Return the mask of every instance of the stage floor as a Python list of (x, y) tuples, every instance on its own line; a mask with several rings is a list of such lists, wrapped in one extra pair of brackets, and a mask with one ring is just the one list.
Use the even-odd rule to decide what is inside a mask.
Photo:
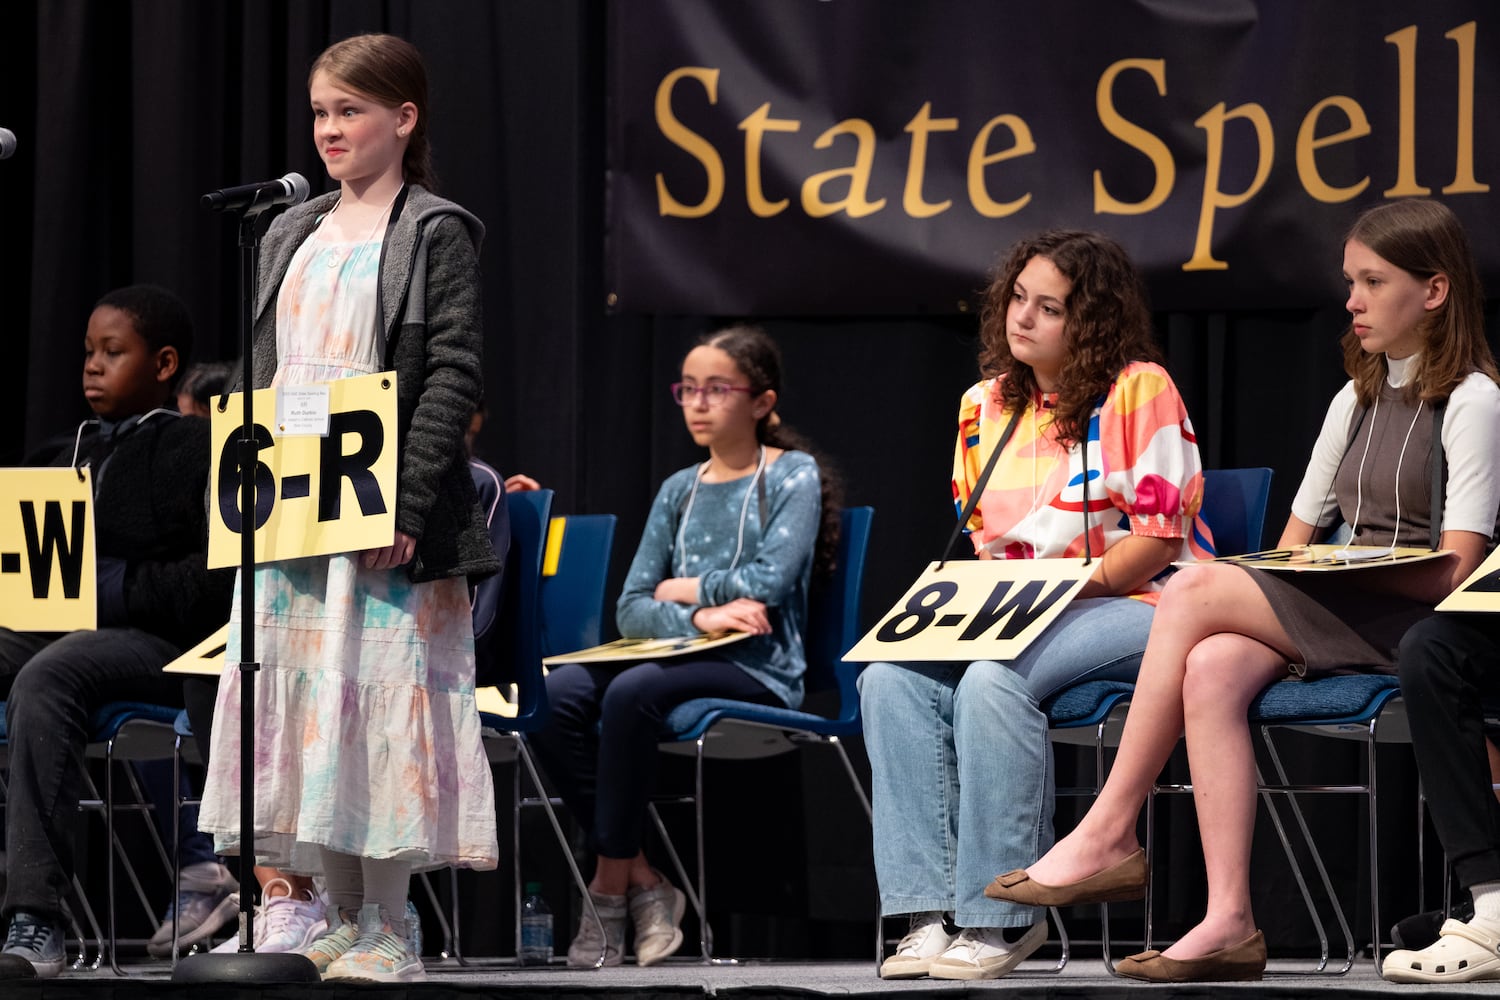
[(7, 997), (95, 998), (204, 997), (226, 1000), (255, 997), (288, 998), (315, 995), (344, 998), (374, 992), (419, 997), (603, 997), (684, 998), (726, 996), (738, 1000), (822, 996), (910, 997), (934, 994), (962, 996), (973, 990), (1000, 990), (1017, 997), (1116, 997), (1148, 987), (1161, 997), (1196, 997), (1232, 990), (1238, 996), (1292, 997), (1327, 991), (1350, 997), (1383, 995), (1432, 996), (1496, 995), (1496, 983), (1424, 987), (1384, 983), (1369, 961), (1361, 961), (1345, 976), (1306, 976), (1307, 963), (1272, 962), (1274, 975), (1259, 983), (1158, 986), (1111, 978), (1100, 961), (1073, 961), (1061, 974), (1047, 974), (1044, 964), (1028, 962), (1003, 980), (978, 982), (919, 980), (884, 982), (875, 975), (873, 962), (803, 963), (749, 961), (733, 966), (707, 966), (679, 959), (647, 970), (630, 965), (599, 971), (573, 971), (559, 966), (532, 968), (499, 965), (460, 967), (452, 961), (429, 961), (427, 983), (392, 986), (329, 983), (323, 986), (185, 986), (172, 984), (165, 963), (127, 964), (125, 979), (103, 971), (68, 972), (54, 981), (8, 981), (0, 991)]

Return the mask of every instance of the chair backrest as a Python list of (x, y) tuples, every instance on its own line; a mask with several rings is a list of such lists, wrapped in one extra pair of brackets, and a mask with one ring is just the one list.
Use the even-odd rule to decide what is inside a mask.
[(605, 594), (617, 517), (611, 514), (552, 517), (543, 562), (540, 595), (541, 606), (542, 656), (549, 656), (592, 647), (602, 642)]
[[(482, 461), (471, 458), (469, 464), (472, 479), (476, 488), (494, 551), (504, 560), (510, 549), (508, 507), (504, 500), (505, 493), (503, 480), (495, 469)], [(504, 576), (503, 572), (482, 581), (475, 588), (470, 600), (477, 657), (487, 657), (490, 634), (499, 608)]]
[(1205, 470), (1202, 515), (1213, 535), (1213, 547), (1217, 555), (1232, 555), (1260, 551), (1272, 474), (1271, 468), (1255, 468)]
[(545, 540), (553, 494), (551, 490), (505, 493), (510, 529), (510, 545), (505, 567), (503, 590), (495, 625), (495, 661), (502, 676), (482, 678), (484, 683), (507, 681), (517, 686), (517, 716), (513, 723), (515, 729), (534, 728), (546, 714), (547, 706), (542, 679), (539, 593)]
[(804, 679), (805, 690), (809, 693), (837, 687), (840, 698), (840, 719), (851, 718), (858, 710), (859, 699), (855, 681), (863, 664), (844, 663), (843, 656), (860, 638), (860, 609), (864, 568), (874, 511), (871, 506), (845, 508), (841, 515), (841, 529), (835, 568), (828, 578), (815, 586), (810, 598), (808, 635), (805, 642), (806, 672)]

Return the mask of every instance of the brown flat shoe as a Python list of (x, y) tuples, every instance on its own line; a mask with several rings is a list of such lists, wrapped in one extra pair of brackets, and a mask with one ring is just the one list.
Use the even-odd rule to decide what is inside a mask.
[(1105, 870), (1070, 884), (1055, 886), (1045, 885), (1030, 878), (1024, 870), (1018, 869), (997, 876), (984, 890), (985, 897), (1036, 906), (1060, 906), (1137, 900), (1145, 897), (1147, 869), (1144, 850), (1138, 847), (1133, 853)]
[(1115, 967), (1120, 976), (1151, 982), (1171, 982), (1260, 981), (1268, 960), (1262, 932), (1258, 930), (1238, 944), (1220, 949), (1195, 959), (1176, 960), (1165, 957), (1155, 949), (1124, 958)]

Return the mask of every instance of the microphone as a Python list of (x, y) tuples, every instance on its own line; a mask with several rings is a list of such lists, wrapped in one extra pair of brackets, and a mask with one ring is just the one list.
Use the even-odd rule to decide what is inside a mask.
[(280, 205), (296, 205), (306, 200), (310, 190), (308, 181), (300, 173), (289, 172), (284, 177), (271, 181), (226, 188), (205, 194), (201, 199), (202, 206), (215, 211), (235, 211), (255, 206), (258, 210)]
[(4, 128), (0, 128), (0, 160), (6, 159), (13, 155), (15, 151), (17, 142), (15, 135), (11, 130)]

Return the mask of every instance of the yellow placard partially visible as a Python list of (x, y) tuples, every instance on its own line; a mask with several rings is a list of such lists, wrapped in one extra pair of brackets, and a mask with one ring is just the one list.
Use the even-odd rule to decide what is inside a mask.
[(95, 629), (97, 623), (95, 534), (90, 469), (29, 468), (0, 470), (0, 625), (15, 631), (67, 631)]
[(1500, 612), (1500, 548), (1496, 548), (1458, 588), (1436, 606), (1436, 611), (1471, 612)]
[(221, 674), (225, 663), (229, 625), (226, 624), (163, 668), (165, 673), (201, 675), (217, 677)]
[[(279, 435), (272, 432), (277, 416), (276, 387), (256, 391), (253, 396), (255, 427), (255, 558), (263, 562), (376, 548), (390, 545), (394, 537), (397, 465), (397, 402), (394, 372), (329, 381), (329, 434)], [(239, 564), (241, 515), (238, 452), (242, 426), (241, 394), (234, 394), (224, 413), (213, 407), (210, 529), (208, 563), (211, 569)]]
[(1050, 625), (1094, 572), (1095, 566), (1076, 559), (933, 562), (882, 620), (842, 658), (851, 661), (972, 661), (981, 659), (1008, 660), (1018, 655)]
[(509, 697), (496, 686), (479, 687), (475, 689), (476, 707), (480, 713), (514, 719), (518, 714), (514, 684), (508, 687)]
[(542, 660), (545, 667), (571, 663), (623, 661), (670, 658), (720, 647), (750, 637), (748, 632), (714, 632), (667, 638), (624, 638), (586, 649), (547, 657)]

